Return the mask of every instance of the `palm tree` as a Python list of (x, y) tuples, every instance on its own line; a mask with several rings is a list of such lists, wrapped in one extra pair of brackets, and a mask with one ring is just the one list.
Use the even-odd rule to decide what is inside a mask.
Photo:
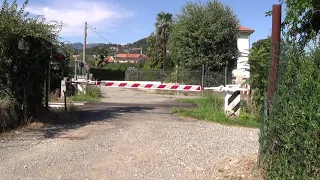
[(157, 16), (157, 22), (155, 23), (156, 29), (156, 33), (158, 41), (162, 44), (163, 54), (163, 71), (165, 71), (166, 67), (166, 63), (167, 47), (166, 47), (169, 36), (170, 31), (172, 23), (173, 23), (172, 14), (168, 13), (166, 13), (162, 11), (163, 12), (158, 13)]
[(108, 54), (107, 50), (103, 47), (100, 47), (98, 51), (99, 56), (97, 60), (98, 62), (97, 61), (97, 66), (98, 68), (102, 68), (106, 63), (107, 65), (108, 60), (105, 60), (105, 59), (108, 55)]

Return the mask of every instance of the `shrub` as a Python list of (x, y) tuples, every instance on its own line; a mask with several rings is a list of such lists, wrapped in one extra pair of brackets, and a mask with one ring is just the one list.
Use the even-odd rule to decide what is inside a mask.
[(90, 68), (90, 74), (91, 72), (93, 74), (93, 78), (97, 80), (114, 80), (121, 81), (125, 79), (125, 71), (121, 70), (102, 69), (94, 68)]
[(320, 105), (319, 101), (320, 97), (320, 70), (318, 64), (320, 51), (307, 55), (294, 46), (294, 45), (285, 48), (284, 55), (280, 57), (279, 75), (276, 92), (270, 110), (269, 116), (263, 119), (261, 129), (260, 143), (262, 155), (262, 160), (266, 173), (267, 179), (319, 179), (320, 161)]
[(72, 96), (69, 98), (71, 101), (90, 102), (98, 101), (101, 97), (101, 91), (99, 87), (95, 86), (89, 86), (89, 84), (86, 88), (86, 93), (78, 93), (77, 95), (73, 96)]
[(258, 123), (256, 118), (253, 116), (247, 113), (241, 113), (240, 117), (232, 118), (227, 117), (223, 110), (224, 102), (223, 98), (218, 97), (214, 96), (208, 96), (204, 98), (194, 99), (180, 99), (177, 101), (188, 103), (196, 104), (198, 106), (194, 108), (180, 108), (176, 107), (171, 110), (172, 113), (175, 113), (181, 116), (185, 116), (208, 121), (231, 125), (237, 125), (249, 127), (258, 127)]
[(98, 98), (97, 99), (101, 97), (101, 91), (99, 87), (95, 86), (87, 86), (86, 89), (86, 95), (94, 98)]
[(252, 48), (250, 51), (249, 59), (250, 69), (250, 77), (249, 81), (252, 91), (252, 97), (255, 107), (252, 107), (260, 111), (264, 110), (263, 109), (265, 98), (265, 93), (267, 88), (268, 80), (268, 71), (270, 55), (271, 39), (269, 38), (265, 38), (267, 39), (263, 39), (256, 41), (258, 42), (253, 43)]

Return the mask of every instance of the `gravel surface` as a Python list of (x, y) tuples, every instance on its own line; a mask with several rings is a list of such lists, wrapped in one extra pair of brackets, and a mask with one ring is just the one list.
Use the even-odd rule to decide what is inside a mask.
[(174, 103), (175, 95), (165, 95), (151, 94), (125, 89), (104, 89), (103, 91), (106, 97), (101, 102), (84, 106), (84, 111), (77, 113), (77, 118), (73, 119), (71, 115), (64, 123), (46, 124), (39, 128), (28, 128), (5, 134), (0, 137), (0, 179), (22, 179), (26, 180), (49, 179), (169, 179), (217, 179), (220, 164), (229, 161), (257, 153), (258, 149), (258, 129), (227, 126), (201, 121), (176, 117), (168, 112), (173, 105), (182, 105)]

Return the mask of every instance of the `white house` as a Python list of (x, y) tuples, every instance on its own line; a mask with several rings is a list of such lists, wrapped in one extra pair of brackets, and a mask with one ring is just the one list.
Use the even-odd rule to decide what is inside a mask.
[(240, 56), (238, 59), (237, 64), (237, 68), (232, 71), (232, 78), (234, 83), (239, 85), (243, 83), (244, 81), (250, 77), (250, 73), (249, 71), (250, 67), (248, 63), (248, 59), (250, 46), (250, 36), (254, 31), (255, 30), (246, 27), (240, 26), (238, 29), (239, 33), (238, 34), (238, 39), (237, 43), (238, 49), (240, 52)]

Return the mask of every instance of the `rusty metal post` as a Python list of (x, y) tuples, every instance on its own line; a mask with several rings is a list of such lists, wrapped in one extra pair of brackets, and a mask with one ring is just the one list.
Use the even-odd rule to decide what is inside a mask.
[[(268, 85), (268, 89), (266, 94), (265, 95), (265, 104), (264, 115), (268, 117), (269, 113), (270, 105), (276, 89), (276, 84), (278, 76), (278, 67), (279, 63), (280, 47), (281, 27), (281, 5), (273, 5), (272, 12), (272, 32), (271, 43), (270, 64), (269, 70)], [(260, 144), (260, 146), (258, 154), (258, 164), (259, 168), (262, 165), (263, 159), (262, 149), (261, 149), (263, 145)], [(263, 144), (266, 142), (260, 142)], [(263, 131), (262, 128), (261, 131)]]
[(279, 58), (280, 50), (280, 46), (281, 26), (281, 5), (277, 4), (279, 5), (273, 5), (272, 14), (272, 35), (270, 63), (269, 71), (268, 84), (268, 90), (267, 94), (268, 104), (271, 102), (276, 89), (276, 84), (278, 73)]

